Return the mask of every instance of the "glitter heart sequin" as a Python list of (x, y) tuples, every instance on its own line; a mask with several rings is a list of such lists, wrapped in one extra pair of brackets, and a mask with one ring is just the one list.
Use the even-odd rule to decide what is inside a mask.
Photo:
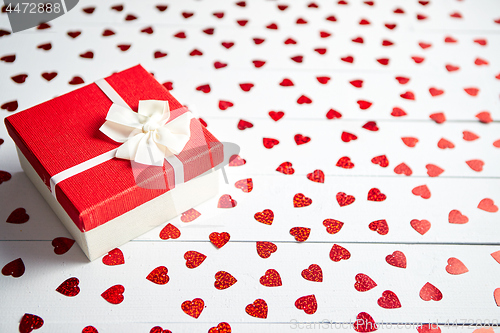
[(181, 305), (181, 309), (188, 315), (196, 319), (200, 316), (205, 306), (205, 304), (203, 300), (199, 298), (196, 298), (191, 301), (188, 300), (183, 302)]
[(300, 227), (294, 227), (289, 230), (290, 235), (294, 236), (295, 240), (299, 242), (303, 242), (307, 240), (310, 234), (311, 229), (310, 228)]
[(121, 285), (115, 285), (105, 290), (101, 295), (106, 301), (112, 304), (120, 304), (124, 299), (123, 292), (124, 294), (125, 288)]
[(259, 281), (263, 286), (270, 287), (277, 287), (282, 286), (282, 282), (279, 272), (274, 269), (268, 269), (262, 277), (261, 276)]
[(214, 287), (219, 290), (223, 290), (228, 288), (235, 284), (237, 281), (237, 279), (229, 273), (224, 271), (219, 271), (215, 274), (215, 278)]
[(196, 251), (188, 251), (184, 254), (184, 258), (186, 261), (186, 267), (191, 268), (195, 268), (202, 264), (204, 260), (205, 260), (207, 256), (203, 254)]
[(330, 254), (330, 259), (335, 262), (338, 262), (342, 260), (348, 260), (351, 256), (350, 252), (345, 248), (339, 245), (335, 244), (334, 244), (331, 249)]
[(159, 237), (163, 240), (171, 239), (175, 239), (179, 238), (181, 234), (179, 229), (170, 223), (168, 223), (161, 231), (159, 235)]
[(344, 224), (343, 222), (337, 220), (331, 219), (326, 219), (323, 221), (323, 225), (326, 227), (326, 231), (330, 234), (335, 234), (339, 232), (342, 228)]
[(168, 269), (164, 266), (159, 266), (154, 269), (147, 275), (146, 279), (156, 284), (161, 285), (167, 284), (169, 282)]
[(258, 318), (265, 319), (267, 318), (268, 310), (268, 306), (265, 300), (261, 299), (257, 299), (252, 303), (247, 305), (245, 309), (246, 313), (250, 315), (251, 316)]
[(355, 281), (354, 287), (357, 291), (364, 292), (372, 289), (378, 285), (367, 275), (362, 273), (360, 273), (355, 276)]
[(79, 284), (79, 279), (75, 277), (73, 277), (66, 280), (60, 285), (57, 287), (56, 291), (66, 296), (71, 297), (78, 295), (80, 291)]
[(191, 222), (198, 218), (198, 217), (202, 215), (196, 209), (192, 208), (182, 213), (181, 217), (181, 221), (187, 223), (187, 222)]
[(340, 192), (336, 194), (336, 199), (338, 203), (341, 207), (347, 206), (355, 202), (355, 197), (351, 195), (347, 195), (347, 194), (343, 192)]
[(261, 212), (259, 212), (255, 213), (254, 218), (259, 222), (264, 223), (262, 224), (272, 225), (274, 219), (274, 215), (273, 211), (269, 209), (266, 209)]
[(111, 266), (124, 264), (125, 263), (124, 256), (121, 250), (117, 248), (115, 248), (102, 258), (102, 262), (106, 265)]
[(256, 242), (256, 248), (257, 252), (260, 257), (265, 259), (270, 257), (273, 252), (274, 254), (277, 250), (277, 246), (273, 243), (269, 242)]
[(421, 299), (425, 301), (429, 301), (431, 300), (436, 301), (440, 301), (443, 297), (443, 296), (440, 290), (430, 283), (428, 281), (421, 289), (419, 294)]
[(15, 278), (21, 277), (24, 273), (25, 271), (25, 267), (24, 263), (21, 258), (18, 258), (6, 264), (2, 269), (2, 274), (5, 276), (11, 276)]
[(307, 197), (303, 194), (302, 193), (298, 193), (294, 195), (293, 202), (294, 207), (298, 208), (301, 207), (306, 207), (312, 204), (312, 199), (311, 199)]
[(323, 280), (323, 274), (322, 270), (320, 266), (316, 264), (311, 264), (308, 268), (303, 270), (301, 274), (301, 276), (305, 279), (309, 281), (316, 282), (322, 282)]
[(298, 298), (295, 302), (295, 306), (297, 309), (302, 310), (307, 314), (314, 314), (317, 310), (318, 305), (316, 300), (315, 295), (307, 295), (309, 296), (305, 296)]
[(230, 234), (226, 232), (218, 233), (219, 232), (214, 232), (210, 234), (209, 237), (211, 243), (218, 248), (222, 248), (229, 240), (230, 238)]
[(401, 304), (396, 294), (389, 290), (387, 290), (383, 292), (381, 297), (377, 300), (378, 305), (383, 308), (388, 309), (400, 308)]
[(401, 268), (406, 268), (407, 263), (406, 258), (406, 257), (403, 252), (399, 251), (394, 251), (391, 255), (387, 255), (385, 259), (387, 263), (393, 266)]

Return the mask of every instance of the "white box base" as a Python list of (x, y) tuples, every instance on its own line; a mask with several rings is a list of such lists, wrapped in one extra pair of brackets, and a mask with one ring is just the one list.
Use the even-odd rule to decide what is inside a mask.
[(219, 171), (209, 170), (203, 175), (177, 186), (172, 190), (160, 196), (155, 198), (136, 208), (111, 220), (100, 226), (86, 232), (81, 232), (52, 194), (19, 149), (17, 149), (20, 163), (24, 171), (43, 197), (59, 218), (86, 255), (91, 261), (103, 255), (113, 249), (129, 241), (177, 216), (183, 212), (209, 199), (218, 193), (219, 181)]

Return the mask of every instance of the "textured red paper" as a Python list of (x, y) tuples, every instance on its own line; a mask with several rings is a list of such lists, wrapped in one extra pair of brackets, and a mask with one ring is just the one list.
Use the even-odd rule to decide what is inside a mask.
[[(99, 127), (104, 123), (107, 112), (112, 103), (97, 85), (93, 83), (9, 117), (5, 121), (9, 134), (40, 177), (48, 187), (51, 176), (99, 155), (118, 147), (120, 143), (115, 142), (99, 131)], [(165, 193), (170, 189), (148, 189), (137, 185), (133, 175), (130, 161), (114, 158), (95, 167), (80, 173), (59, 183), (56, 188), (58, 201), (81, 231), (88, 231), (133, 209), (156, 197)], [(107, 82), (112, 86), (133, 110), (137, 111), (139, 100), (165, 100), (169, 102), (172, 120), (182, 114), (183, 110), (175, 110), (183, 106), (159, 83), (144, 69), (139, 65), (106, 78)], [(184, 165), (185, 181), (188, 181), (222, 162), (223, 158), (223, 145), (195, 118), (191, 122), (192, 137), (178, 157)], [(162, 177), (161, 181), (171, 188), (173, 181), (173, 168), (165, 161), (162, 172), (154, 172), (155, 178)], [(151, 178), (147, 181), (154, 181), (159, 179)]]

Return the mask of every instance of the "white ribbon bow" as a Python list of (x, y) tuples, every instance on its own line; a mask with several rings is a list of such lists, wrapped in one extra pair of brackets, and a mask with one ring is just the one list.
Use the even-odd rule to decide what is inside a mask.
[(190, 112), (186, 112), (175, 119), (169, 122), (170, 114), (170, 109), (167, 101), (149, 100), (140, 100), (137, 112), (114, 103), (110, 108), (106, 117), (106, 122), (100, 127), (100, 131), (115, 141), (124, 143), (116, 150), (115, 157), (125, 159), (132, 160), (138, 163), (149, 165), (162, 166), (164, 158), (173, 155), (178, 155), (184, 148), (190, 138), (190, 121), (192, 117)]

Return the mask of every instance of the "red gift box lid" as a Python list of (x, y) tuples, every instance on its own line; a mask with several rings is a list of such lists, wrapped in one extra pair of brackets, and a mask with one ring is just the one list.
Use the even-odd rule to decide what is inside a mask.
[[(5, 118), (7, 130), (17, 146), (46, 185), (50, 189), (50, 178), (58, 173), (116, 148), (122, 144), (112, 140), (99, 130), (105, 119), (112, 102), (94, 82), (76, 90)], [(56, 187), (56, 196), (59, 203), (82, 232), (91, 230), (169, 191), (174, 185), (174, 172), (172, 167), (166, 162), (160, 172), (151, 172), (149, 179), (139, 181), (132, 171), (131, 161), (117, 158), (112, 159), (77, 174), (58, 183)], [(137, 112), (139, 100), (157, 100), (168, 101), (171, 112), (170, 121), (187, 111), (151, 74), (139, 65), (110, 76), (105, 79), (132, 109)], [(223, 159), (223, 145), (194, 117), (190, 124), (192, 136), (184, 149), (177, 157), (184, 164), (184, 181), (186, 182), (221, 163)], [(160, 176), (162, 183), (167, 184), (166, 188), (157, 188), (144, 185), (149, 181), (153, 181)]]

